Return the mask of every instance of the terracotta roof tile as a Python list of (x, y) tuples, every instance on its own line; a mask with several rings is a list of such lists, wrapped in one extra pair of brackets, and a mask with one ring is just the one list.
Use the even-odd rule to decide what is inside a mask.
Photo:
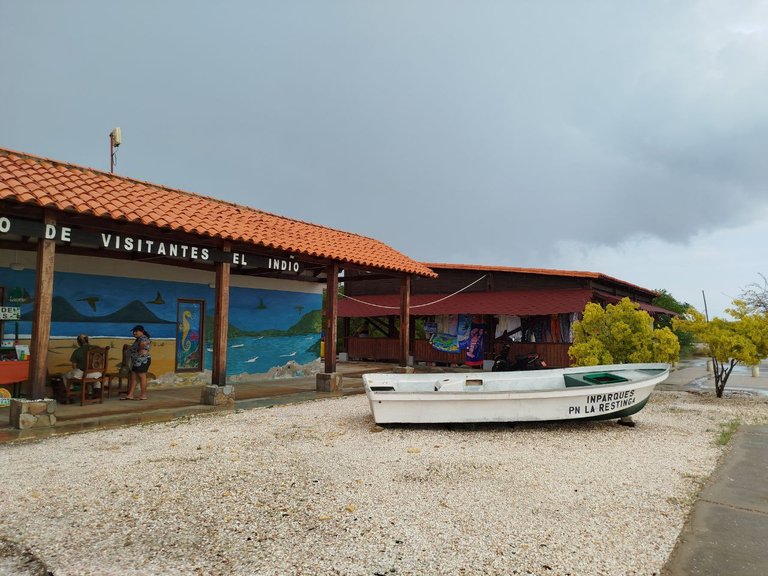
[(435, 275), (428, 267), (374, 239), (302, 221), (295, 220), (213, 198), (135, 180), (6, 149), (0, 149), (0, 200), (12, 199), (23, 203), (91, 214), (110, 219), (119, 219), (154, 227), (164, 227), (183, 232), (248, 243), (255, 246), (270, 247), (300, 255), (312, 256), (365, 267), (428, 276)]

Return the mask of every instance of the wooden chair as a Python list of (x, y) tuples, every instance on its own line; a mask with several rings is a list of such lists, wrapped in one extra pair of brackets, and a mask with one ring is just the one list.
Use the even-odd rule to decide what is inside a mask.
[[(68, 401), (79, 396), (81, 406), (85, 404), (98, 402), (103, 404), (105, 383), (107, 380), (106, 376), (108, 369), (109, 351), (109, 347), (102, 348), (94, 346), (87, 350), (86, 355), (86, 367), (81, 378), (69, 378), (65, 387), (65, 396)], [(94, 392), (94, 384), (100, 383), (97, 397), (93, 398)], [(94, 373), (99, 373), (99, 377), (88, 377)]]
[(116, 371), (106, 373), (102, 384), (102, 388), (106, 387), (105, 392), (108, 399), (110, 398), (112, 381), (113, 379), (117, 379), (117, 393), (120, 394), (123, 384), (123, 380), (126, 379), (125, 390), (127, 393), (129, 386), (129, 378), (131, 361), (130, 360), (130, 344), (124, 344), (122, 348), (122, 361), (118, 363)]

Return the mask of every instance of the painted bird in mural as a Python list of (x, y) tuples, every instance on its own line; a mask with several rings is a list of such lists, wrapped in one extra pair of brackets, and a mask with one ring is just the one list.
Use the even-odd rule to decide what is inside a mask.
[(158, 291), (155, 299), (150, 301), (146, 301), (146, 303), (160, 305), (165, 303), (165, 301), (162, 297), (160, 292)]
[(94, 312), (95, 310), (96, 312), (96, 304), (100, 301), (100, 297), (96, 296), (88, 296), (88, 297), (77, 299), (77, 301), (82, 301), (87, 302)]

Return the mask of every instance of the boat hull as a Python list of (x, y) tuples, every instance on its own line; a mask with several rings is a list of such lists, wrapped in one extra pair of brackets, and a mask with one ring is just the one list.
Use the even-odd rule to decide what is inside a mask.
[(668, 377), (669, 369), (666, 364), (632, 364), (583, 367), (539, 371), (515, 374), (506, 373), (422, 374), (364, 374), (365, 387), (374, 419), (377, 423), (448, 423), (595, 420), (627, 417), (640, 411), (646, 404), (655, 386)]

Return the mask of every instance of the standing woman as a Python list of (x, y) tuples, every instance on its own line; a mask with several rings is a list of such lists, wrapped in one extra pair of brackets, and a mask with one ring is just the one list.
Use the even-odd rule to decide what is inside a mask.
[[(137, 325), (132, 330), (135, 340), (130, 349), (130, 361), (129, 388), (126, 396), (121, 398), (121, 400), (147, 400), (147, 373), (151, 363), (150, 349), (151, 343), (149, 334), (142, 325)], [(135, 391), (137, 377), (140, 384), (140, 397), (135, 399)]]

